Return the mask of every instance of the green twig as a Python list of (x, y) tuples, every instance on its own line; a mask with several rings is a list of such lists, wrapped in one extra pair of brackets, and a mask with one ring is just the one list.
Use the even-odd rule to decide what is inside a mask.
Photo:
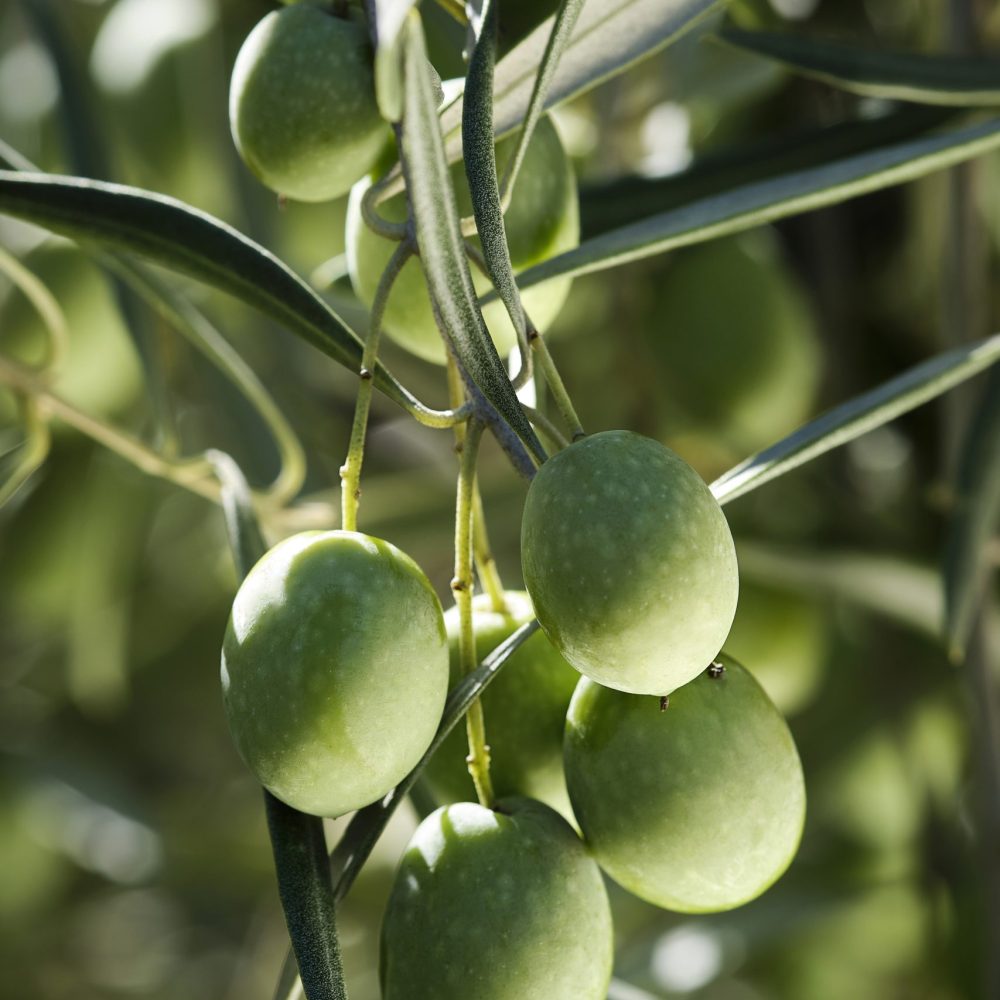
[[(459, 616), (459, 645), (461, 672), (464, 677), (476, 668), (476, 656), (473, 617), (473, 525), (476, 464), (483, 427), (482, 421), (472, 419), (456, 448), (461, 455), (456, 501), (455, 556), (455, 574), (451, 584)], [(493, 801), (493, 791), (489, 773), (489, 749), (485, 739), (485, 725), (481, 702), (477, 700), (470, 708), (466, 717), (469, 752), (467, 762), (480, 802), (490, 808)]]
[(558, 409), (570, 432), (571, 439), (574, 441), (586, 435), (565, 386), (553, 360), (543, 337), (536, 329), (530, 329), (529, 336), (533, 352), (538, 356), (539, 367), (552, 394), (552, 399)]
[(369, 329), (365, 339), (359, 376), (360, 380), (347, 458), (340, 470), (342, 485), (342, 527), (346, 530), (355, 531), (357, 527), (357, 515), (360, 496), (360, 479), (367, 425), (373, 389), (373, 374), (375, 367), (383, 317), (387, 301), (394, 282), (414, 251), (413, 244), (407, 240), (398, 245), (381, 277), (371, 311)]

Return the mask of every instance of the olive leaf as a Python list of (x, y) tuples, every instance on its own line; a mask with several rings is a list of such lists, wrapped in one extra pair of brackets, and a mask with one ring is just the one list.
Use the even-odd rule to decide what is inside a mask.
[[(837, 203), (941, 170), (1000, 147), (1000, 119), (994, 117), (984, 122), (893, 144), (835, 161), (773, 176), (750, 184), (741, 184), (678, 208), (666, 211), (587, 240), (575, 249), (549, 259), (521, 273), (517, 279), (521, 290), (561, 276), (572, 276), (604, 270), (679, 247), (737, 232), (768, 222)], [(492, 292), (483, 302), (496, 297)]]
[(372, 0), (375, 11), (375, 25), (376, 47), (374, 70), (376, 97), (381, 114), (388, 122), (399, 122), (403, 113), (403, 80), (402, 29), (409, 11), (415, 4), (417, 0)]
[(718, 33), (717, 38), (735, 47), (769, 58), (796, 72), (857, 94), (888, 99), (957, 106), (1000, 105), (1000, 59), (988, 56), (931, 54), (866, 49), (826, 40), (790, 34), (744, 30), (729, 26)]
[(882, 425), (938, 396), (990, 366), (1000, 359), (1000, 333), (990, 338), (943, 353), (907, 371), (876, 388), (832, 409), (767, 449), (747, 459), (711, 483), (712, 491), (719, 503), (724, 504), (805, 463)]
[[(715, 9), (720, 8), (726, 0), (621, 0), (615, 3), (600, 3), (592, 1), (584, 5), (550, 85), (544, 108), (552, 108), (620, 73), (677, 39)], [(544, 58), (554, 20), (551, 16), (500, 61), (496, 69), (494, 92), (494, 123), (497, 136), (514, 129), (526, 116), (538, 69)], [(462, 101), (458, 100), (444, 111), (441, 121), (450, 160), (459, 158)]]
[[(0, 170), (0, 213), (12, 215), (74, 239), (95, 241), (111, 248), (135, 253), (228, 293), (269, 316), (353, 372), (359, 369), (363, 345), (354, 333), (306, 282), (274, 255), (227, 224), (176, 199), (127, 186), (77, 178)], [(375, 384), (384, 393), (412, 413), (427, 411), (383, 366), (376, 367)]]
[[(402, 140), (408, 195), (423, 267), (436, 316), (468, 382), (500, 416), (538, 460), (544, 460), (546, 454), (528, 422), (490, 336), (478, 306), (461, 231), (458, 211), (444, 154), (420, 21), (411, 15), (405, 54), (405, 105)], [(495, 418), (490, 425), (498, 429)]]
[(957, 487), (957, 509), (950, 525), (945, 557), (944, 587), (945, 591), (945, 627), (950, 655), (957, 661), (962, 659), (977, 611), (986, 591), (991, 568), (991, 544), (1000, 523), (1000, 369), (993, 369), (972, 419), (961, 451)]
[(514, 276), (507, 239), (497, 173), (494, 139), (492, 98), (497, 37), (497, 0), (486, 0), (480, 33), (469, 63), (462, 122), (463, 159), (484, 260), (492, 282), (505, 306), (522, 345), (526, 334), (526, 318)]
[(806, 128), (787, 135), (771, 136), (706, 154), (686, 170), (663, 177), (626, 176), (580, 188), (581, 228), (586, 239), (645, 218), (652, 214), (666, 212), (737, 187), (824, 164), (927, 133), (960, 115), (957, 109), (914, 105), (907, 105), (874, 117), (851, 120), (825, 126)]

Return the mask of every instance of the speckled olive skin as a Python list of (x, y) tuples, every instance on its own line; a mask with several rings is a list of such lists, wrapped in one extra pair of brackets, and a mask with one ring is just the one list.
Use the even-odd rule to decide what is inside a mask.
[(580, 440), (543, 463), (529, 489), (523, 514), (521, 543), (523, 576), (538, 618), (548, 637), (573, 666), (599, 683), (633, 693), (666, 694), (697, 676), (721, 649), (733, 619), (737, 603), (738, 577), (735, 549), (726, 518), (704, 482), (682, 459), (654, 440), (626, 431), (607, 431)]
[(665, 711), (656, 697), (625, 694), (582, 679), (568, 711), (565, 745), (566, 778), (575, 814), (595, 859), (608, 874), (629, 891), (654, 904), (680, 912), (713, 912), (734, 908), (758, 896), (786, 870), (797, 849), (804, 823), (805, 791), (801, 762), (786, 723), (754, 678), (733, 660), (723, 657), (724, 671), (717, 677), (709, 671), (671, 694)]
[(236, 595), (223, 646), (221, 671), (225, 709), (237, 750), (262, 784), (281, 800), (306, 813), (336, 817), (380, 798), (412, 769), (427, 748), (440, 721), (447, 689), (448, 656), (441, 604), (423, 573), (413, 560), (389, 543), (353, 531), (299, 533), (273, 547), (250, 571)]
[(599, 870), (570, 826), (555, 811), (530, 799), (501, 800), (495, 812), (473, 803), (460, 803), (437, 810), (421, 823), (404, 855), (393, 886), (383, 926), (381, 968), (384, 1000), (606, 1000), (612, 965), (612, 928), (609, 904)]
[[(491, 777), (496, 795), (501, 797), (519, 795), (539, 799), (569, 818), (571, 814), (562, 767), (562, 744), (566, 712), (579, 676), (539, 630), (520, 646), (482, 697), (487, 738), (491, 756)], [(477, 796), (465, 760), (469, 748), (464, 724), (454, 728), (423, 772), (439, 801), (472, 801)], [(474, 622), (477, 662), (487, 655), (520, 626), (534, 617), (530, 601), (524, 592), (506, 592), (507, 614), (494, 611), (488, 594), (474, 598)], [(454, 607), (444, 613), (450, 648), (451, 686), (460, 680), (459, 643), (459, 615)]]
[[(504, 220), (514, 273), (579, 245), (579, 212), (575, 174), (554, 126), (546, 117), (540, 121), (530, 143)], [(434, 317), (420, 262), (414, 258), (404, 266), (388, 298), (383, 328), (398, 344), (428, 361), (444, 364), (447, 355)], [(362, 181), (352, 190), (347, 219), (347, 260), (352, 283), (358, 296), (369, 306), (373, 301), (379, 280), (397, 244), (374, 233), (361, 218), (361, 201), (369, 181)], [(524, 291), (522, 298), (526, 311), (539, 330), (544, 332), (555, 318), (568, 295), (572, 279), (559, 279)], [(516, 345), (516, 335), (503, 304), (498, 301), (484, 307), (484, 317), (501, 357)], [(472, 202), (461, 161), (450, 168), (461, 216), (472, 216)], [(398, 196), (379, 206), (379, 213), (393, 222), (405, 219), (405, 201)], [(516, 136), (500, 141), (496, 151), (498, 168), (501, 172), (516, 143)], [(471, 275), (480, 296), (492, 289), (489, 280), (473, 266)]]
[(303, 201), (323, 201), (343, 195), (370, 169), (389, 138), (388, 125), (381, 119), (375, 100), (372, 54), (366, 32), (360, 24), (334, 16), (306, 2), (267, 14), (248, 35), (236, 59), (230, 87), (229, 110), (233, 138), (243, 160), (264, 184), (284, 196)]

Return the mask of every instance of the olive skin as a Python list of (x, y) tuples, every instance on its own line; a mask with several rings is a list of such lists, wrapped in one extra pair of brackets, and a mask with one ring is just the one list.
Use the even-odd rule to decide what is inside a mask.
[(757, 897), (785, 871), (797, 849), (804, 823), (805, 789), (800, 759), (785, 721), (750, 673), (730, 658), (671, 694), (665, 710), (658, 698), (621, 693), (582, 678), (568, 712), (565, 745), (566, 779), (575, 814), (595, 860), (617, 883), (648, 902), (677, 912), (716, 912), (739, 906)]
[[(567, 663), (540, 630), (520, 646), (482, 696), (487, 742), (490, 746), (491, 780), (497, 797), (518, 795), (539, 799), (569, 818), (571, 814), (562, 770), (562, 744), (566, 711), (580, 675)], [(465, 761), (468, 749), (465, 725), (456, 726), (423, 771), (439, 801), (475, 800), (476, 792)], [(472, 604), (477, 663), (522, 625), (535, 617), (526, 593), (506, 592), (507, 614), (494, 610), (489, 595), (478, 595)], [(461, 679), (459, 651), (459, 618), (456, 607), (444, 612), (449, 642), (452, 687)]]
[(237, 750), (263, 786), (281, 800), (305, 813), (335, 817), (379, 799), (410, 771), (428, 747), (440, 721), (447, 689), (448, 659), (442, 609), (435, 592), (416, 563), (393, 545), (357, 532), (338, 531), (298, 533), (275, 546), (249, 572), (236, 596), (223, 644), (221, 671), (225, 710)]
[[(514, 273), (579, 245), (579, 213), (575, 175), (555, 128), (548, 118), (541, 119), (530, 142), (504, 220)], [(384, 330), (393, 340), (417, 356), (434, 363), (445, 364), (446, 351), (434, 317), (425, 279), (418, 259), (411, 259), (402, 269), (389, 295), (383, 320)], [(347, 224), (347, 261), (352, 284), (361, 301), (371, 306), (382, 274), (398, 244), (373, 232), (362, 220), (361, 202), (369, 181), (361, 181), (351, 192)], [(571, 281), (568, 277), (526, 289), (521, 297), (526, 311), (539, 331), (544, 332), (557, 316), (569, 292)], [(516, 343), (516, 334), (503, 304), (497, 300), (483, 307), (484, 318), (501, 357), (512, 351)], [(472, 216), (472, 203), (462, 161), (452, 165), (451, 175), (461, 216)], [(390, 221), (403, 221), (407, 215), (403, 196), (396, 196), (378, 207), (379, 213)], [(500, 172), (516, 145), (516, 135), (502, 140), (495, 149)], [(488, 279), (473, 266), (472, 277), (478, 295), (485, 295), (492, 287)]]
[(384, 1000), (588, 1000), (605, 1000), (611, 973), (613, 940), (610, 908), (600, 872), (574, 830), (555, 812), (539, 802), (517, 798), (499, 801), (494, 811), (472, 803), (460, 803), (438, 809), (421, 823), (403, 856), (388, 903), (382, 931), (381, 975)]
[(337, 17), (306, 2), (268, 13), (249, 34), (236, 58), (230, 87), (229, 114), (233, 139), (244, 162), (265, 185), (286, 197), (309, 202), (325, 201), (343, 195), (372, 167), (389, 138), (388, 125), (381, 119), (375, 97), (372, 54), (365, 28), (356, 22)]
[(602, 684), (627, 692), (664, 695), (694, 678), (712, 661), (724, 643), (735, 613), (739, 586), (735, 549), (726, 518), (706, 485), (692, 468), (660, 443), (628, 431), (608, 431), (583, 438), (544, 462), (528, 490), (522, 521), (521, 549), (524, 580), (542, 628), (562, 655), (581, 672)]

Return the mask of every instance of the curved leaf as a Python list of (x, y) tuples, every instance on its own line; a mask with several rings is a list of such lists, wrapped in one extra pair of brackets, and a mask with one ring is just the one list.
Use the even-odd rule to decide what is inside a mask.
[(730, 147), (700, 158), (688, 169), (668, 176), (651, 178), (632, 175), (580, 188), (581, 228), (585, 239), (744, 185), (817, 166), (928, 133), (960, 114), (956, 109), (909, 105), (877, 117), (857, 119), (757, 140), (749, 144)]
[(940, 354), (876, 388), (829, 411), (771, 447), (745, 460), (711, 484), (712, 491), (719, 503), (724, 504), (746, 493), (816, 457), (892, 420), (952, 388), (1000, 360), (1000, 333), (985, 340)]
[[(591, 0), (583, 7), (549, 88), (544, 109), (552, 108), (583, 92), (656, 52), (686, 32), (714, 9), (721, 7), (726, 0), (619, 0), (613, 3), (602, 3)], [(494, 124), (497, 135), (507, 134), (523, 120), (528, 108), (537, 73), (548, 43), (554, 20), (551, 16), (501, 60), (496, 69), (494, 96)], [(459, 99), (446, 109), (441, 118), (442, 130), (447, 138), (449, 159), (458, 158), (462, 103)]]
[(945, 625), (950, 654), (958, 661), (963, 656), (978, 608), (982, 600), (991, 569), (991, 546), (1000, 525), (1000, 369), (994, 369), (973, 418), (961, 453), (958, 481), (957, 509), (951, 523), (945, 558)]
[(857, 94), (888, 99), (957, 106), (1000, 105), (1000, 60), (996, 57), (868, 50), (836, 42), (784, 33), (749, 31), (732, 27), (721, 30), (717, 36), (723, 42), (778, 62), (796, 72)]
[[(358, 372), (363, 348), (358, 338), (310, 286), (267, 250), (222, 221), (177, 200), (131, 187), (77, 178), (0, 170), (0, 213), (12, 215), (75, 239), (96, 241), (115, 249), (133, 252), (220, 289), (267, 314), (351, 371)], [(375, 385), (406, 409), (420, 408), (420, 404), (380, 365), (375, 372)]]
[(546, 455), (525, 416), (478, 307), (463, 240), (457, 206), (444, 153), (420, 20), (411, 16), (405, 54), (405, 105), (402, 147), (407, 174), (407, 190), (424, 272), (440, 325), (468, 381), (540, 461)]
[(376, 37), (375, 70), (376, 97), (381, 114), (388, 122), (399, 122), (403, 112), (403, 73), (401, 31), (409, 11), (415, 4), (417, 0), (374, 0)]
[[(737, 186), (685, 206), (655, 215), (583, 242), (578, 248), (549, 259), (519, 274), (518, 283), (521, 290), (561, 276), (583, 274), (603, 270), (682, 246), (751, 228), (758, 225), (839, 202), (926, 175), (1000, 147), (1000, 117), (985, 122), (895, 144), (836, 161)], [(496, 297), (491, 293), (483, 301)]]

